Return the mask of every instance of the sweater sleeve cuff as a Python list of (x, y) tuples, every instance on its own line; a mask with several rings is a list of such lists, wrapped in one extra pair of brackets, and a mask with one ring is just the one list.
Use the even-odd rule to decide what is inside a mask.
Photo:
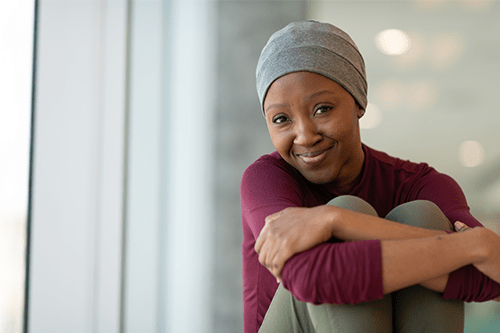
[(291, 292), (293, 296), (302, 301), (317, 304), (329, 303), (334, 304), (355, 304), (383, 298), (382, 265), (380, 240), (368, 240), (356, 242), (345, 242), (333, 244), (324, 243), (296, 255), (287, 261), (282, 272), (283, 284), (285, 288)]
[(482, 302), (490, 300), (500, 296), (500, 284), (499, 284), (483, 274), (472, 265), (467, 265), (449, 274), (448, 282), (446, 286), (442, 297), (445, 299), (451, 299), (460, 300), (468, 302)]
[(377, 263), (373, 267), (373, 269), (377, 278), (374, 282), (374, 286), (376, 287), (374, 297), (374, 299), (380, 299), (384, 297), (383, 288), (382, 264), (381, 244), (381, 240), (376, 240), (371, 244), (370, 245), (374, 253), (375, 253), (377, 259)]

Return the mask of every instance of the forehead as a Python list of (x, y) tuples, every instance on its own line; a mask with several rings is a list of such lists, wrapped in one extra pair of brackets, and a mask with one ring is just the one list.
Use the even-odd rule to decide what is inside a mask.
[(352, 98), (352, 95), (336, 82), (322, 75), (311, 72), (293, 72), (280, 77), (271, 84), (264, 101), (265, 110), (270, 103), (281, 103), (298, 98), (305, 99), (309, 98), (320, 92), (329, 92), (339, 97)]

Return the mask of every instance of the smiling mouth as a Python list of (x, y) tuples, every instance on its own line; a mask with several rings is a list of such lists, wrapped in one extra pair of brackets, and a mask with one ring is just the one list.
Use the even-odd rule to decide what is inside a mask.
[(295, 155), (302, 161), (307, 164), (316, 164), (320, 162), (325, 158), (326, 154), (331, 148), (330, 146), (329, 148), (321, 150), (314, 152), (304, 153)]

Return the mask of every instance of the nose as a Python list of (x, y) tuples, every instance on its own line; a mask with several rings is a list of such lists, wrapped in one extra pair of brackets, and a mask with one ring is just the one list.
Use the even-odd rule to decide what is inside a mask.
[(323, 139), (323, 137), (319, 131), (316, 125), (312, 120), (308, 119), (302, 119), (296, 123), (295, 129), (295, 133), (294, 144), (302, 146), (309, 147), (313, 146), (317, 143)]

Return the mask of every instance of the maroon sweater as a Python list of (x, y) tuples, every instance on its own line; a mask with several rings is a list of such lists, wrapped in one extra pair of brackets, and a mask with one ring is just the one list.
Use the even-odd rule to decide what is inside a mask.
[[(242, 250), (243, 269), (244, 331), (248, 333), (258, 331), (278, 285), (271, 273), (259, 263), (254, 247), (255, 241), (264, 225), (265, 217), (289, 207), (312, 207), (324, 204), (339, 195), (331, 185), (315, 185), (306, 180), (299, 172), (284, 161), (276, 151), (260, 158), (247, 168), (241, 181), (241, 195), (243, 238)], [(283, 286), (299, 300), (316, 304), (328, 303), (335, 304), (353, 304), (383, 298), (380, 240), (368, 240), (368, 241), (324, 243), (294, 256), (287, 261), (282, 272)], [(424, 163), (417, 164), (392, 157), (363, 145), (365, 157), (361, 181), (348, 194), (360, 197), (372, 205), (381, 217), (400, 204), (419, 199), (429, 200), (437, 204), (451, 222), (461, 221), (471, 227), (482, 225), (470, 214), (464, 194), (456, 182), (450, 177), (440, 173)], [(484, 301), (500, 296), (500, 286), (470, 265), (451, 273), (442, 298), (470, 301)]]

